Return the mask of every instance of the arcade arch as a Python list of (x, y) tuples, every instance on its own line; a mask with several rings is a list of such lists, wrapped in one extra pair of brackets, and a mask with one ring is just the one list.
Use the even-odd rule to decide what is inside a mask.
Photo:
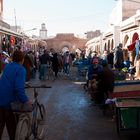
[(114, 45), (114, 40), (112, 38), (111, 42), (110, 51), (113, 50), (114, 46), (113, 43)]
[(108, 40), (108, 44), (107, 47), (108, 45), (107, 50), (110, 50), (110, 40)]
[(60, 50), (64, 53), (67, 51), (71, 51), (72, 53), (73, 49), (72, 45), (73, 46), (71, 43), (67, 42), (62, 42), (60, 45)]
[(124, 46), (123, 49), (124, 60), (128, 60), (129, 58), (127, 46), (131, 43), (129, 43), (130, 41), (129, 40), (129, 36), (127, 34), (124, 38), (123, 45)]
[(123, 44), (124, 48), (123, 46), (124, 57), (124, 61), (125, 60), (129, 59), (134, 65), (135, 53), (135, 43), (137, 39), (138, 41), (139, 37), (139, 36), (137, 32), (135, 32), (132, 34), (132, 38), (129, 37), (131, 36), (126, 34), (124, 38)]
[(131, 53), (130, 51), (130, 59), (134, 64), (134, 61), (136, 54), (135, 44), (136, 40), (139, 40), (139, 36), (137, 32), (135, 32), (132, 37), (132, 41), (131, 41), (133, 45), (134, 43), (134, 47), (132, 51)]
[(107, 50), (107, 46), (105, 42), (104, 49), (105, 52)]
[(132, 39), (132, 43), (133, 43), (137, 40), (139, 40), (139, 36), (138, 33), (135, 32), (133, 35)]

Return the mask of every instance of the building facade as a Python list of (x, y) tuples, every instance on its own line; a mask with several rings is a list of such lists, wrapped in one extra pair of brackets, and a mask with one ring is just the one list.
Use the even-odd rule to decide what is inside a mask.
[[(132, 1), (134, 0), (119, 0), (116, 5), (116, 7), (115, 7), (110, 15), (110, 18), (108, 24), (109, 25), (108, 28), (105, 33), (102, 34), (102, 39), (98, 37), (91, 40), (99, 40), (93, 43), (90, 43), (92, 41), (88, 41), (87, 44), (86, 43), (88, 49), (92, 50), (100, 50), (105, 51), (105, 50), (109, 51), (112, 50), (121, 43), (122, 45), (123, 52), (124, 56), (124, 60), (130, 60), (131, 63), (135, 66), (136, 66), (136, 77), (140, 79), (140, 60), (137, 54), (139, 54), (140, 55), (138, 50), (139, 50), (138, 46), (140, 43), (140, 41), (138, 45), (138, 42), (140, 39), (140, 1), (138, 0)], [(97, 45), (100, 48), (98, 49), (97, 49)], [(94, 47), (91, 49), (90, 45), (91, 46)]]
[[(106, 50), (111, 50), (115, 48), (119, 43), (122, 43), (123, 45), (123, 49), (125, 49), (128, 44), (129, 46), (132, 42), (133, 44), (132, 37), (135, 32), (135, 37), (136, 35), (135, 31), (137, 32), (139, 32), (135, 30), (139, 30), (139, 16), (140, 12), (139, 11), (140, 7), (140, 3), (139, 0), (134, 1), (128, 0), (119, 0), (109, 16), (108, 27), (108, 29), (102, 34), (100, 38), (98, 37), (94, 39), (100, 41), (100, 46), (98, 42), (98, 46), (101, 48), (97, 50), (103, 51)], [(96, 45), (94, 42), (95, 45), (91, 45), (92, 47), (96, 47)], [(128, 39), (126, 38), (130, 38)], [(93, 48), (92, 50), (94, 50)], [(101, 38), (103, 39), (100, 39)], [(131, 41), (130, 39), (131, 38)], [(87, 44), (88, 46), (88, 43)]]
[(75, 53), (75, 49), (76, 51), (77, 49), (83, 51), (81, 50), (85, 50), (85, 45), (87, 41), (87, 39), (84, 39), (73, 36), (75, 35), (71, 33), (60, 33), (58, 34), (54, 37), (53, 38), (49, 38), (43, 41), (46, 41), (47, 45), (47, 47), (49, 50), (53, 48), (56, 52), (62, 52), (66, 50), (68, 50), (73, 53)]
[(3, 0), (0, 0), (0, 20), (4, 19), (3, 18)]

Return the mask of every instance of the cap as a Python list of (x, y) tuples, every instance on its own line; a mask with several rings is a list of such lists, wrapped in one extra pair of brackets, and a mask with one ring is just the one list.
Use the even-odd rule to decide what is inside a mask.
[(8, 57), (10, 57), (8, 53), (4, 51), (1, 53), (5, 55)]

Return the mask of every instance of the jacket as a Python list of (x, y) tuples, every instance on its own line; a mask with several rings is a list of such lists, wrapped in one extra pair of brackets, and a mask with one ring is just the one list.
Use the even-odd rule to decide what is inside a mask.
[(2, 75), (0, 79), (0, 107), (10, 108), (10, 106), (11, 102), (18, 101), (23, 102), (23, 103), (27, 101), (28, 101), (28, 97), (26, 96), (24, 86), (25, 82), (26, 74), (25, 68), (21, 65), (15, 62), (13, 62), (11, 63), (6, 65), (6, 67), (5, 67)]
[[(98, 65), (97, 68), (93, 68), (93, 65), (90, 65), (88, 69), (88, 80), (91, 80), (95, 78), (97, 80), (100, 80), (102, 77), (103, 73), (103, 69), (102, 65)], [(94, 76), (95, 74), (95, 77)]]

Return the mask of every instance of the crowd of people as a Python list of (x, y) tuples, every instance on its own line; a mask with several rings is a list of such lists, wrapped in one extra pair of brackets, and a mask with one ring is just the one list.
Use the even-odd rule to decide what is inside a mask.
[[(41, 80), (46, 80), (46, 76), (48, 72), (49, 69), (51, 68), (54, 74), (55, 79), (57, 79), (58, 75), (58, 73), (63, 71), (64, 74), (68, 76), (69, 76), (70, 72), (70, 67), (72, 64), (73, 58), (69, 51), (66, 51), (66, 52), (62, 54), (61, 52), (52, 52), (48, 50), (43, 50), (42, 52), (36, 51), (27, 51), (23, 52), (24, 54), (24, 59), (23, 66), (25, 67), (26, 71), (26, 81), (28, 81), (33, 78), (35, 78), (37, 70), (39, 73), (39, 77), (37, 77)], [(3, 51), (0, 55), (0, 74), (1, 74), (5, 66), (6, 65), (11, 62), (11, 58), (7, 52)]]

